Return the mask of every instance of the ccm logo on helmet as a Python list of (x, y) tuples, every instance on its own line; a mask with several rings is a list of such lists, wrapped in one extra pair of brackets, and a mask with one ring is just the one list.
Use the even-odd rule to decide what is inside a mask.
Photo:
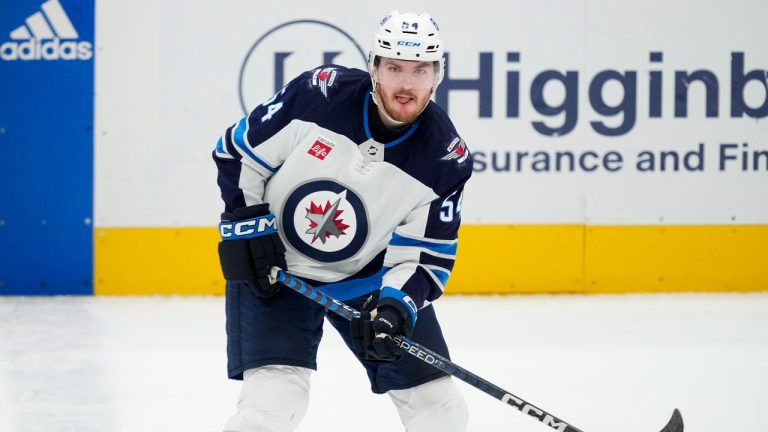
[(420, 47), (421, 45), (421, 43), (419, 42), (407, 41), (398, 41), (397, 44), (399, 46), (416, 47)]
[(256, 218), (233, 222), (223, 221), (219, 224), (219, 229), (222, 240), (234, 240), (247, 239), (266, 235), (278, 232), (275, 216), (270, 214)]

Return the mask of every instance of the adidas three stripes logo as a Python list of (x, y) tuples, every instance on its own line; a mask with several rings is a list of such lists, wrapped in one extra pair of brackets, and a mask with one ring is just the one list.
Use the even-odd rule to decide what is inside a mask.
[(93, 47), (91, 42), (85, 41), (78, 41), (79, 35), (67, 14), (58, 0), (47, 0), (41, 6), (41, 10), (30, 15), (23, 24), (11, 31), (9, 36), (11, 40), (0, 45), (0, 59), (5, 61), (26, 60), (90, 60), (93, 56)]

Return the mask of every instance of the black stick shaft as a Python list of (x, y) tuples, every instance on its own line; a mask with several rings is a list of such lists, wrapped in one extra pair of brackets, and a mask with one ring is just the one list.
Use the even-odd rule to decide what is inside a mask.
[[(400, 349), (428, 364), (510, 405), (559, 432), (582, 432), (581, 430), (569, 424), (478, 376), (457, 365), (450, 360), (417, 343), (403, 337), (393, 337)], [(311, 286), (299, 279), (280, 270), (273, 277), (279, 282), (327, 309), (348, 320), (360, 316), (360, 312), (343, 303), (329, 296), (319, 289)]]

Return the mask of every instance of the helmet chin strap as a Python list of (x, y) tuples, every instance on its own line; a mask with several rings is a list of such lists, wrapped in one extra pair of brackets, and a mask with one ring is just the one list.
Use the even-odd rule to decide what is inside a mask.
[[(410, 123), (399, 121), (393, 118), (387, 111), (383, 103), (379, 102), (378, 91), (378, 84), (372, 77), (373, 89), (371, 93), (374, 104), (377, 106), (379, 113), (383, 115), (384, 118), (382, 119), (386, 126), (390, 128), (395, 130), (402, 129), (410, 124)], [(428, 102), (422, 108), (417, 115), (417, 117), (427, 108)]]

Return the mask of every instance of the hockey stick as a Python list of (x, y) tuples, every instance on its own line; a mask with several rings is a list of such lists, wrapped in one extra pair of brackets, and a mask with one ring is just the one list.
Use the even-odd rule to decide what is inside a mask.
[[(514, 395), (457, 365), (450, 360), (417, 343), (406, 338), (392, 337), (399, 348), (422, 361), (477, 388), (495, 398), (514, 407), (523, 413), (528, 415), (559, 432), (583, 432), (577, 428)], [(286, 273), (274, 266), (270, 276), (273, 281), (279, 282), (327, 309), (348, 320), (360, 316), (360, 312), (341, 302), (329, 296), (319, 289), (311, 286), (296, 277)], [(675, 409), (670, 420), (660, 432), (683, 432), (683, 422), (679, 410)]]

